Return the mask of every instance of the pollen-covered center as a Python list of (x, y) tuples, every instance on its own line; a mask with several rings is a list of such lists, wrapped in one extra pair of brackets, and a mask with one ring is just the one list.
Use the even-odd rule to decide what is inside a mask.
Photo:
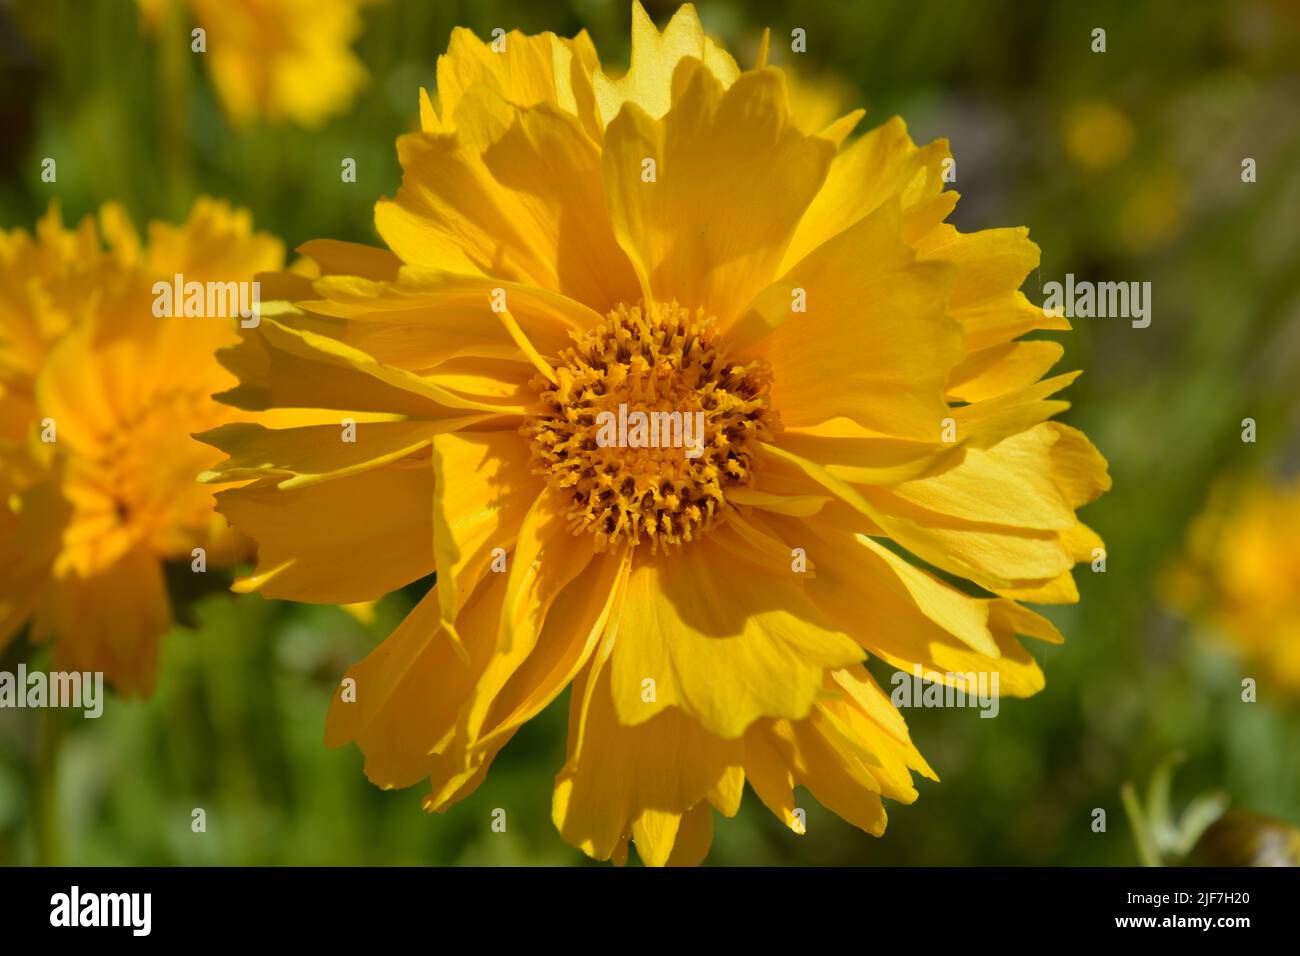
[(736, 363), (728, 360), (710, 316), (698, 309), (694, 314), (675, 302), (644, 309), (620, 305), (592, 330), (574, 335), (575, 345), (560, 352), (555, 368), (556, 382), (540, 376), (535, 379), (544, 411), (524, 424), (523, 433), (531, 439), (533, 469), (572, 501), (567, 516), (575, 531), (592, 531), (599, 551), (625, 541), (635, 545), (648, 538), (653, 551), (694, 540), (720, 516), (728, 487), (751, 483), (753, 440), (770, 440), (775, 418), (768, 405), (769, 375), (763, 362)]

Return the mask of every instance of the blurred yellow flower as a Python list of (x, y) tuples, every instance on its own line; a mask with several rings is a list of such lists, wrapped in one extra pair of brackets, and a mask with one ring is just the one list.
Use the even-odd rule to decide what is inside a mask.
[[(232, 123), (240, 127), (261, 119), (277, 126), (287, 121), (309, 128), (317, 127), (330, 117), (345, 112), (369, 75), (349, 47), (362, 30), (361, 7), (376, 0), (185, 0), (197, 26), (206, 32), (204, 57), (220, 99)], [(182, 0), (139, 0), (146, 22), (156, 30), (173, 4)], [(167, 42), (183, 42), (177, 37), (169, 37)]]
[(185, 224), (152, 223), (143, 245), (120, 206), (108, 205), (73, 230), (65, 229), (54, 204), (32, 235), (18, 229), (0, 236), (0, 506), (0, 645), (30, 621), (31, 640), (54, 640), (53, 659), (57, 669), (100, 671), (123, 693), (149, 693), (154, 681), (159, 641), (172, 622), (161, 562), (177, 558), (191, 565), (193, 548), (204, 547), (207, 561), (232, 560), (233, 539), (195, 475), (218, 457), (188, 435), (232, 419), (232, 410), (209, 399), (231, 381), (212, 353), (235, 339), (235, 318), (155, 318), (153, 285), (182, 273), (187, 281), (241, 281), (284, 264), (280, 241), (252, 230), (250, 216), (223, 203), (200, 198)]
[(1226, 637), (1254, 670), (1242, 674), (1256, 678), (1262, 696), (1273, 689), (1292, 698), (1300, 696), (1300, 480), (1283, 486), (1254, 481), (1241, 484), (1224, 483), (1215, 488), (1204, 510), (1190, 528), (1186, 555), (1167, 573), (1163, 591), (1167, 603), (1185, 615), (1205, 621)]
[(1130, 153), (1134, 139), (1134, 129), (1128, 117), (1114, 105), (1104, 100), (1085, 100), (1065, 110), (1062, 127), (1062, 133), (1067, 152), (1077, 164), (1091, 170), (1105, 170), (1121, 163)]
[(1135, 255), (1147, 255), (1173, 241), (1183, 230), (1189, 192), (1185, 177), (1177, 167), (1169, 163), (1160, 163), (1143, 173), (1134, 183), (1132, 192), (1120, 210), (1118, 220), (1118, 241)]
[[(224, 357), (242, 383), (225, 398), (242, 408), (301, 407), (390, 414), (391, 420), (359, 424), (353, 443), (328, 430), (226, 425), (205, 437), (230, 456), (205, 479), (253, 482), (218, 495), (218, 509), (259, 544), (258, 568), (239, 587), (279, 598), (338, 604), (371, 600), (437, 570), (437, 584), (394, 633), (342, 681), (328, 719), (327, 742), (359, 744), (370, 780), (387, 789), (433, 780), (425, 809), (441, 810), (473, 791), (516, 730), (572, 684), (568, 758), (555, 783), (552, 817), (564, 838), (594, 858), (624, 860), (631, 840), (647, 864), (700, 862), (711, 843), (714, 810), (734, 815), (746, 780), (777, 817), (801, 833), (795, 785), (870, 834), (885, 830), (884, 799), (914, 801), (913, 771), (933, 777), (890, 698), (862, 664), (870, 655), (910, 672), (917, 665), (955, 686), (991, 672), (1007, 696), (1035, 694), (1044, 676), (1016, 635), (1060, 642), (1052, 623), (1018, 603), (1077, 601), (1070, 569), (1101, 543), (1074, 513), (1109, 486), (1104, 460), (1080, 432), (1047, 420), (1068, 405), (1054, 398), (1078, 373), (1042, 378), (1063, 352), (1055, 342), (1017, 340), (1030, 330), (1067, 328), (1017, 291), (1039, 256), (1023, 228), (962, 234), (944, 222), (958, 199), (940, 180), (947, 143), (916, 147), (897, 118), (848, 142), (861, 110), (807, 133), (789, 111), (784, 73), (760, 63), (747, 72), (703, 33), (693, 7), (682, 6), (662, 34), (634, 4), (631, 69), (608, 78), (588, 37), (508, 34), (500, 51), (458, 28), (437, 65), (438, 101), (421, 94), (421, 131), (398, 139), (404, 185), (375, 211), (387, 251), (320, 239), (303, 247), (323, 277), (285, 277), (280, 292), (292, 301)], [(651, 413), (662, 440), (645, 440)]]

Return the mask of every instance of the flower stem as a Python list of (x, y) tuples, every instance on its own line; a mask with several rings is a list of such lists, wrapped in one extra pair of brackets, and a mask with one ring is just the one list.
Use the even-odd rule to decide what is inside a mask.
[(165, 198), (171, 214), (179, 215), (181, 210), (188, 202), (190, 190), (190, 144), (188, 134), (188, 120), (190, 77), (190, 65), (187, 58), (192, 55), (185, 28), (182, 3), (171, 2), (164, 6), (157, 38), (160, 46), (158, 91), (160, 110), (160, 158), (165, 185)]
[(1142, 865), (1146, 867), (1158, 867), (1163, 866), (1159, 852), (1153, 840), (1147, 820), (1135, 790), (1131, 783), (1125, 783), (1121, 789), (1122, 802), (1133, 834), (1134, 840)]
[(57, 708), (47, 708), (42, 711), (35, 771), (33, 802), (33, 816), (36, 863), (42, 866), (58, 866), (61, 854), (58, 820), (58, 785), (57, 774), (60, 749), (63, 737), (61, 715)]

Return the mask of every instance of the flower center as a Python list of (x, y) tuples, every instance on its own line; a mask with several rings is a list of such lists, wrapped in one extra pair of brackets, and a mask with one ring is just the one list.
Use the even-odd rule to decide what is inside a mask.
[(192, 546), (202, 541), (211, 523), (211, 490), (195, 481), (195, 475), (214, 464), (217, 454), (197, 441), (177, 442), (177, 421), (198, 432), (224, 423), (232, 417), (232, 411), (211, 401), (212, 382), (197, 381), (192, 385), (161, 389), (113, 409), (113, 420), (85, 437), (85, 446), (68, 453), (62, 488), (74, 508), (71, 524), (64, 537), (58, 572), (70, 567), (83, 577), (98, 572), (120, 558), (121, 551), (115, 547), (125, 533), (133, 541), (145, 541), (160, 557), (189, 559)]
[(620, 305), (599, 325), (574, 337), (575, 345), (562, 351), (555, 362), (556, 384), (539, 375), (534, 381), (544, 410), (520, 429), (531, 441), (533, 470), (572, 500), (567, 516), (575, 532), (592, 531), (600, 551), (625, 541), (634, 546), (648, 538), (653, 551), (691, 541), (710, 528), (722, 512), (727, 487), (752, 482), (751, 440), (768, 441), (777, 422), (768, 402), (769, 378), (765, 363), (734, 364), (727, 359), (710, 317), (698, 309), (695, 315), (675, 302), (650, 308)]

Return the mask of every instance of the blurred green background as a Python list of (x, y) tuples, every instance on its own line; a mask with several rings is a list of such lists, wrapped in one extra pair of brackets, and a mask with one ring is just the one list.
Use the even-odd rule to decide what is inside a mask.
[[(803, 796), (809, 835), (793, 836), (748, 795), (737, 820), (718, 820), (710, 864), (1134, 864), (1138, 860), (1118, 795), (1125, 780), (1143, 783), (1166, 753), (1185, 751), (1174, 803), (1220, 788), (1239, 806), (1300, 822), (1300, 708), (1264, 693), (1255, 705), (1240, 702), (1242, 662), (1159, 606), (1155, 587), (1217, 475), (1233, 472), (1293, 476), (1300, 465), (1300, 122), (1300, 5), (1280, 0), (1052, 3), (910, 0), (805, 4), (706, 0), (697, 6), (707, 29), (749, 66), (764, 25), (773, 27), (773, 61), (867, 109), (870, 126), (900, 113), (917, 141), (951, 139), (962, 200), (952, 221), (964, 230), (1026, 224), (1043, 250), (1043, 266), (1024, 286), (1036, 302), (1043, 282), (1076, 277), (1153, 283), (1153, 324), (1144, 330), (1118, 319), (1077, 319), (1060, 369), (1085, 368), (1063, 420), (1083, 428), (1110, 460), (1115, 489), (1082, 515), (1108, 542), (1107, 572), (1076, 571), (1082, 603), (1047, 611), (1069, 637), (1064, 647), (1032, 646), (1047, 672), (1047, 690), (1028, 701), (1004, 701), (998, 720), (980, 720), (976, 711), (909, 710), (913, 737), (943, 782), (919, 781), (919, 802), (892, 806), (885, 838), (868, 838)], [(515, 737), (475, 796), (437, 817), (420, 812), (421, 789), (385, 794), (364, 780), (357, 750), (323, 747), (324, 712), (340, 673), (382, 639), (428, 585), (388, 597), (369, 626), (338, 610), (211, 594), (193, 599), (189, 619), (165, 641), (157, 693), (149, 702), (113, 700), (97, 722), (66, 712), (0, 711), (0, 863), (106, 864), (580, 864), (586, 858), (562, 842), (549, 821), (552, 778), (563, 761), (567, 695)], [(231, 199), (291, 248), (315, 236), (377, 243), (370, 207), (401, 182), (393, 139), (416, 124), (418, 86), (434, 86), (435, 64), (453, 26), (591, 33), (606, 65), (627, 63), (629, 3), (592, 0), (546, 3), (391, 0), (367, 8), (355, 50), (372, 77), (350, 109), (318, 130), (257, 126), (236, 133), (226, 122), (207, 74), (187, 51), (178, 73), (164, 74), (159, 39), (142, 30), (137, 4), (123, 0), (0, 3), (0, 226), (29, 228), (54, 198), (70, 223), (110, 200), (123, 201), (135, 220), (183, 218), (198, 192)], [(33, 651), (19, 640), (0, 659), (7, 671)], [(58, 184), (40, 182), (40, 159), (58, 156)], [(357, 159), (358, 183), (339, 183), (342, 156)], [(1256, 445), (1239, 440), (1244, 416), (1260, 423)], [(806, 29), (808, 52), (790, 53), (790, 30)], [(193, 808), (206, 809), (207, 833), (190, 832)], [(1241, 182), (1244, 157), (1257, 160), (1258, 182)], [(1093, 28), (1107, 30), (1106, 53), (1091, 52)], [(507, 809), (507, 832), (490, 829), (495, 807)], [(1107, 810), (1107, 832), (1093, 832), (1093, 808)], [(648, 3), (662, 25), (676, 5)]]

